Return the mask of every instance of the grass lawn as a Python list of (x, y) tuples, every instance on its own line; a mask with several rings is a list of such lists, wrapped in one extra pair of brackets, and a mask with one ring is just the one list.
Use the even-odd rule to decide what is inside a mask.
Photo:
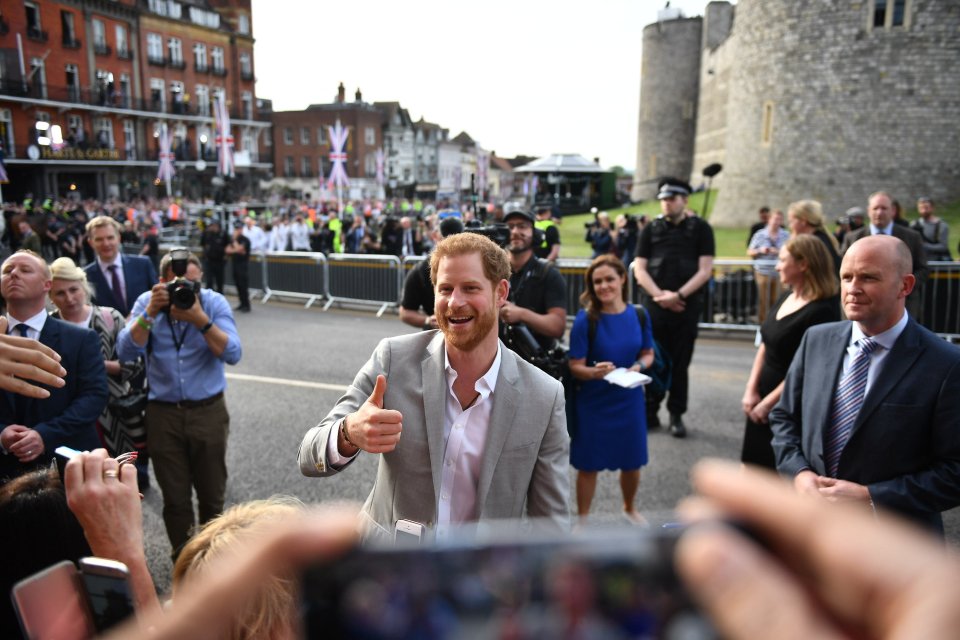
[[(593, 219), (590, 213), (564, 217), (560, 229), (562, 247), (561, 258), (589, 258), (591, 254), (590, 246), (584, 241), (585, 231), (584, 224)], [(718, 258), (745, 259), (747, 238), (749, 226), (729, 228), (714, 228)], [(960, 240), (960, 200), (946, 205), (937, 205), (936, 214), (950, 225), (954, 233), (951, 243), (951, 250), (957, 259), (956, 242)], [(608, 210), (612, 223), (620, 213), (635, 215), (646, 215), (650, 220), (661, 213), (658, 201), (648, 201), (637, 205)], [(696, 211), (702, 211), (706, 193), (701, 192), (692, 195), (689, 200), (689, 207)], [(906, 213), (907, 219), (912, 221), (918, 218), (915, 208), (911, 207)], [(716, 198), (716, 191), (711, 191), (710, 206), (711, 211)], [(709, 211), (706, 216), (709, 221)]]

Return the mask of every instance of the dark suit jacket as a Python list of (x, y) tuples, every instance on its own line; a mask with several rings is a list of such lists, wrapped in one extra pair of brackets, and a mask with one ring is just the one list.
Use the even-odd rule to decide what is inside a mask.
[[(896, 224), (892, 225), (892, 235), (902, 240), (909, 247), (913, 261), (913, 272), (917, 279), (917, 288), (925, 281), (928, 269), (926, 253), (923, 244), (922, 236), (910, 228)], [(870, 225), (866, 223), (863, 227), (845, 234), (841, 250), (841, 256), (846, 253), (847, 249), (856, 241), (871, 234)]]
[[(107, 403), (108, 391), (105, 369), (98, 335), (90, 329), (83, 329), (51, 317), (46, 319), (39, 341), (61, 355), (61, 364), (67, 371), (64, 388), (42, 386), (51, 392), (47, 399), (17, 398), (13, 393), (0, 391), (0, 430), (11, 424), (21, 424), (36, 430), (43, 439), (45, 453), (36, 463), (49, 464), (55, 448), (64, 445), (79, 450), (91, 450), (100, 446), (95, 424)], [(23, 465), (13, 455), (0, 455), (0, 478), (16, 476), (35, 467), (34, 463)], [(20, 413), (16, 412), (18, 403), (22, 408)]]
[(150, 290), (158, 281), (157, 274), (152, 262), (148, 258), (140, 256), (130, 256), (122, 255), (121, 259), (123, 267), (124, 286), (128, 305), (115, 297), (111, 284), (104, 276), (97, 261), (92, 262), (84, 267), (89, 282), (93, 285), (94, 293), (92, 300), (94, 305), (111, 307), (120, 311), (123, 315), (127, 316), (137, 298), (143, 293)]
[[(867, 486), (875, 507), (891, 510), (942, 531), (941, 511), (960, 505), (960, 429), (957, 422), (960, 411), (960, 351), (910, 319), (870, 388), (839, 461), (838, 477)], [(778, 470), (791, 478), (805, 467), (825, 476), (824, 443), (834, 393), (851, 333), (850, 321), (813, 326), (807, 331), (791, 365), (781, 399), (770, 415)]]

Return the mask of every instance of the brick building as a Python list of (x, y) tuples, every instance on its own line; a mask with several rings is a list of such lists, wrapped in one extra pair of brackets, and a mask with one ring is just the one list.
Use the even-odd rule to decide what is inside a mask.
[[(4, 186), (5, 199), (19, 199), (26, 195), (63, 195), (73, 190), (82, 197), (129, 197), (136, 194), (165, 195), (154, 182), (157, 171), (158, 133), (165, 123), (172, 136), (177, 172), (172, 189), (189, 198), (238, 196), (257, 192), (259, 180), (272, 170), (272, 159), (260, 150), (270, 144), (269, 114), (260, 113), (254, 91), (254, 58), (250, 0), (42, 0), (0, 0), (0, 131), (10, 183)], [(224, 183), (216, 179), (215, 127), (212, 104), (223, 91), (231, 118), (237, 176)]]
[(319, 192), (319, 173), (322, 168), (325, 179), (329, 179), (331, 170), (328, 128), (334, 126), (338, 119), (349, 132), (346, 145), (347, 163), (345, 168), (350, 181), (350, 187), (342, 197), (352, 199), (378, 197), (379, 188), (376, 182), (376, 151), (383, 146), (382, 130), (383, 112), (375, 106), (363, 101), (361, 92), (357, 90), (353, 102), (347, 102), (342, 82), (334, 102), (327, 104), (312, 104), (306, 110), (273, 112), (273, 144), (276, 166), (275, 179), (270, 185), (296, 193), (305, 198), (315, 198)]

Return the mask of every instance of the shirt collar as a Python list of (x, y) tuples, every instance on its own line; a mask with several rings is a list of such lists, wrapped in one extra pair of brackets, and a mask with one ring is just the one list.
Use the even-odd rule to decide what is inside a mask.
[(878, 227), (871, 223), (870, 225), (871, 235), (877, 235), (881, 234), (888, 235), (892, 235), (892, 230), (894, 225), (892, 221), (885, 227)]
[[(903, 314), (899, 321), (889, 329), (879, 334), (870, 337), (883, 348), (889, 351), (893, 346), (905, 328), (909, 318), (908, 312), (904, 310)], [(867, 337), (860, 327), (856, 322), (852, 322), (852, 330), (848, 347), (853, 346), (861, 339)]]
[[(476, 383), (475, 390), (481, 394), (481, 399), (484, 399), (494, 392), (501, 364), (501, 346), (498, 340), (497, 353), (493, 362), (488, 370)], [(448, 354), (444, 345), (444, 366), (448, 381), (448, 386), (452, 391), (452, 385), (457, 378), (458, 374), (450, 363)]]
[(35, 331), (39, 334), (42, 330), (48, 316), (46, 309), (40, 309), (42, 310), (30, 318), (24, 319), (17, 319), (7, 312), (8, 328), (8, 332), (12, 332), (15, 326), (22, 323), (27, 324), (29, 328)]
[(122, 256), (119, 250), (114, 259), (114, 260), (108, 263), (101, 260), (101, 258), (97, 255), (97, 262), (101, 270), (105, 273), (109, 273), (109, 267), (112, 265), (116, 265), (122, 269)]

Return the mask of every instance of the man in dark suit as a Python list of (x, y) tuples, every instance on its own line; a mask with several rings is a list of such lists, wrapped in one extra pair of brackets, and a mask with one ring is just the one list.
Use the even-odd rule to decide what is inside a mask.
[(19, 251), (7, 259), (0, 269), (0, 291), (7, 303), (9, 333), (37, 340), (61, 355), (61, 364), (66, 371), (63, 387), (41, 385), (51, 393), (47, 399), (26, 398), (9, 392), (0, 393), (0, 481), (17, 476), (49, 463), (56, 448), (63, 445), (79, 450), (90, 450), (100, 446), (95, 424), (107, 401), (108, 393), (106, 374), (98, 336), (95, 332), (49, 317), (45, 308), (45, 299), (51, 285), (50, 271), (43, 259), (33, 252)]
[(108, 216), (97, 216), (86, 224), (87, 241), (93, 248), (97, 256), (96, 260), (85, 267), (88, 280), (94, 288), (93, 304), (115, 308), (126, 317), (138, 296), (151, 289), (158, 280), (157, 273), (150, 259), (142, 256), (126, 256), (121, 253), (120, 235), (122, 228), (114, 219)]
[(907, 308), (912, 317), (919, 322), (921, 321), (921, 290), (928, 274), (927, 259), (922, 236), (910, 228), (894, 223), (894, 210), (893, 199), (888, 193), (880, 191), (870, 195), (868, 213), (871, 223), (845, 234), (841, 248), (841, 257), (853, 243), (862, 238), (873, 235), (891, 235), (900, 239), (907, 244), (911, 254), (915, 281), (913, 292), (907, 299)]
[(875, 235), (853, 244), (844, 256), (840, 274), (844, 310), (849, 321), (819, 325), (807, 331), (787, 375), (782, 397), (770, 415), (779, 472), (793, 478), (797, 491), (835, 501), (851, 501), (899, 513), (942, 532), (941, 511), (960, 505), (960, 431), (956, 423), (960, 410), (960, 350), (923, 328), (905, 312), (905, 300), (915, 285), (909, 249), (902, 241)]

